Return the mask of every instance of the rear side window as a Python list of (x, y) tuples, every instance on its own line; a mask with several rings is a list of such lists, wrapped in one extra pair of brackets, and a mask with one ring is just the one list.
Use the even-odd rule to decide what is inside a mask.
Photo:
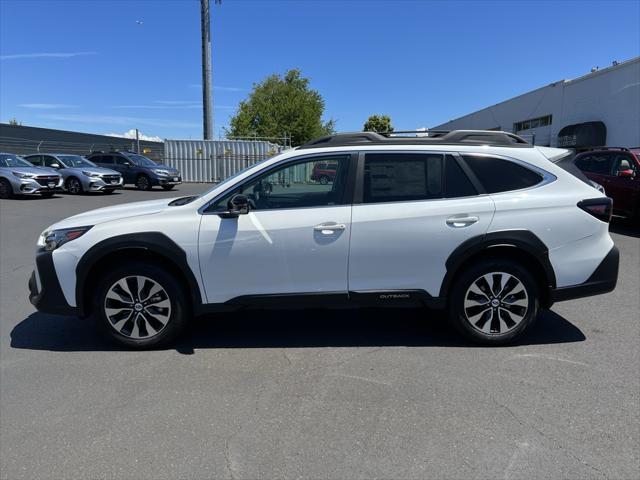
[(363, 203), (374, 203), (404, 201), (412, 201), (460, 197), (476, 195), (477, 192), (470, 181), (453, 156), (437, 154), (383, 153), (374, 153), (365, 155)]
[(478, 179), (485, 189), (487, 193), (496, 193), (527, 188), (534, 186), (542, 181), (541, 175), (525, 167), (510, 161), (494, 157), (481, 155), (464, 155), (463, 157)]

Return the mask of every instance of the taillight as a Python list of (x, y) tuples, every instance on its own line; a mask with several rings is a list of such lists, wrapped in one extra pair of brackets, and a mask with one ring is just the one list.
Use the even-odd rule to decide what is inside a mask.
[(610, 222), (612, 214), (612, 206), (613, 202), (611, 198), (607, 197), (588, 199), (580, 201), (577, 206), (586, 212), (604, 222)]

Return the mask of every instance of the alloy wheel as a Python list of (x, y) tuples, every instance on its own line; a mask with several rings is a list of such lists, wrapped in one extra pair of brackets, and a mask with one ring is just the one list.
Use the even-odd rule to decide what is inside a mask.
[(527, 313), (529, 297), (524, 284), (514, 275), (503, 272), (493, 272), (481, 276), (475, 280), (467, 290), (464, 301), (464, 313), (467, 320), (473, 328), (485, 334), (504, 334), (516, 328), (525, 317)]
[(157, 282), (147, 277), (141, 276), (127, 276), (114, 283), (107, 292), (104, 303), (104, 311), (110, 326), (120, 334), (130, 339), (147, 339), (157, 335), (168, 325), (171, 314), (171, 302), (165, 289)]
[(147, 190), (149, 187), (149, 181), (147, 177), (145, 176), (140, 176), (137, 180), (136, 184), (139, 189), (143, 190)]
[(67, 188), (69, 192), (73, 194), (77, 194), (81, 192), (82, 188), (79, 181), (75, 178), (71, 178), (68, 183), (68, 184)]

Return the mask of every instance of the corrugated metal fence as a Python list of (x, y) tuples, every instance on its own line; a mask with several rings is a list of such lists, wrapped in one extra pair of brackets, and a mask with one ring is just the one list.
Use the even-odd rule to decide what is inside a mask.
[(283, 150), (282, 146), (265, 141), (218, 140), (165, 140), (164, 163), (178, 169), (182, 174), (183, 181), (190, 182), (218, 182), (259, 161), (277, 154)]

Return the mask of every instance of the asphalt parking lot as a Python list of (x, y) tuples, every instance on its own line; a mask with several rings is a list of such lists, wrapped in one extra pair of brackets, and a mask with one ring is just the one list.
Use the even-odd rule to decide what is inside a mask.
[(119, 351), (96, 333), (90, 321), (38, 314), (27, 300), (27, 287), (37, 235), (52, 222), (82, 211), (125, 202), (198, 193), (208, 185), (181, 185), (177, 192), (124, 190), (107, 197), (58, 195), (51, 199), (2, 200), (0, 204), (0, 454), (1, 479), (68, 478), (412, 478), (519, 478), (632, 479), (640, 476), (640, 233), (615, 224), (613, 237), (622, 254), (618, 288), (612, 294), (562, 303), (543, 313), (533, 332), (517, 347), (477, 348), (463, 342), (436, 314), (428, 318), (420, 310), (257, 312), (229, 314), (196, 323), (174, 349), (148, 352)]

